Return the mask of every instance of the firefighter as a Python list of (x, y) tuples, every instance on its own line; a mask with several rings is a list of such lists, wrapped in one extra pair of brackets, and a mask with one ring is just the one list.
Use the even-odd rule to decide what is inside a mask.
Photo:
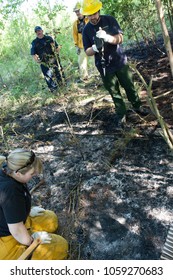
[(76, 48), (76, 52), (78, 56), (78, 64), (79, 72), (81, 80), (87, 80), (88, 78), (88, 58), (83, 48), (82, 35), (83, 29), (86, 24), (87, 22), (88, 24), (88, 19), (83, 15), (82, 15), (80, 11), (81, 5), (79, 2), (77, 2), (73, 10), (76, 14), (77, 18), (74, 22), (73, 25), (73, 36), (74, 44)]
[(0, 165), (3, 163), (2, 169), (0, 171), (0, 249), (0, 260), (17, 260), (26, 249), (26, 248), (32, 244), (33, 240), (38, 238), (41, 240), (41, 244), (36, 248), (31, 257), (32, 260), (61, 260), (67, 258), (68, 250), (68, 243), (63, 237), (56, 234), (55, 233), (58, 227), (58, 218), (54, 212), (37, 206), (31, 208), (31, 196), (27, 184), (35, 175), (42, 173), (43, 169), (43, 166), (40, 158), (36, 156), (33, 151), (17, 148), (9, 153), (7, 156), (0, 156)]
[(100, 15), (100, 10), (102, 7), (101, 1), (97, 0), (84, 0), (82, 4), (82, 14), (86, 16), (89, 20), (89, 22), (85, 27), (83, 31), (83, 43), (85, 52), (89, 56), (95, 56), (95, 64), (102, 78), (105, 88), (110, 94), (113, 100), (114, 104), (116, 108), (116, 126), (119, 128), (123, 128), (125, 124), (126, 120), (126, 107), (120, 89), (120, 85), (125, 91), (128, 99), (131, 103), (134, 110), (139, 114), (144, 115), (148, 114), (145, 108), (141, 107), (141, 102), (137, 92), (136, 92), (134, 84), (127, 60), (127, 56), (123, 53), (121, 45), (123, 41), (123, 33), (117, 21), (114, 17), (107, 15)]
[(60, 60), (59, 53), (60, 47), (57, 42), (53, 40), (54, 39), (50, 36), (44, 35), (43, 30), (40, 26), (36, 26), (35, 29), (34, 28), (37, 38), (32, 41), (31, 46), (31, 54), (36, 62), (40, 64), (41, 69), (47, 84), (51, 92), (55, 91), (58, 87), (62, 85), (65, 78), (63, 68)]

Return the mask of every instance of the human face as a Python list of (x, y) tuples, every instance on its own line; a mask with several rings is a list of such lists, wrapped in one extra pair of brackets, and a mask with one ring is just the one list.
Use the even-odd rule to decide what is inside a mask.
[(89, 15), (87, 16), (91, 24), (95, 25), (99, 22), (100, 18), (100, 12), (99, 11), (91, 15)]
[(83, 19), (84, 16), (80, 13), (80, 10), (78, 10), (75, 12), (77, 17), (79, 18), (77, 19)]
[(39, 39), (43, 38), (44, 34), (43, 35), (43, 30), (38, 30), (35, 32), (37, 36)]
[(20, 172), (19, 170), (16, 174), (15, 172), (15, 176), (12, 177), (15, 177), (16, 180), (22, 183), (26, 183), (30, 181), (32, 178), (32, 177), (37, 175), (37, 173), (36, 173), (34, 168), (31, 169), (24, 174), (20, 173)]

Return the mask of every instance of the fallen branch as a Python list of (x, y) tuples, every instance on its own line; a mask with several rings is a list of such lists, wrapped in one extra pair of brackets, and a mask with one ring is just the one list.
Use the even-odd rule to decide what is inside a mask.
[(168, 95), (173, 92), (173, 90), (171, 90), (169, 91), (154, 97), (155, 100), (159, 98), (164, 97)]
[(5, 146), (5, 147), (8, 152), (9, 149), (8, 144), (6, 140), (4, 135), (3, 128), (4, 127), (0, 126), (0, 133)]
[(45, 183), (45, 180), (43, 178), (36, 186), (31, 189), (30, 194), (31, 194), (39, 187)]
[(173, 152), (173, 136), (167, 124), (164, 120), (159, 111), (157, 107), (157, 105), (152, 93), (152, 76), (149, 84), (148, 86), (144, 79), (140, 73), (136, 68), (135, 66), (131, 65), (130, 65), (132, 69), (136, 72), (141, 80), (147, 91), (148, 96), (147, 99), (149, 105), (151, 110), (156, 117), (161, 127), (163, 134), (161, 134), (164, 139), (167, 143), (172, 152)]
[(67, 123), (69, 127), (71, 136), (72, 136), (74, 142), (78, 148), (83, 160), (85, 160), (85, 158), (82, 150), (80, 144), (80, 142), (77, 138), (74, 132), (73, 126), (72, 126), (67, 112), (65, 106), (64, 107), (64, 111), (67, 119)]

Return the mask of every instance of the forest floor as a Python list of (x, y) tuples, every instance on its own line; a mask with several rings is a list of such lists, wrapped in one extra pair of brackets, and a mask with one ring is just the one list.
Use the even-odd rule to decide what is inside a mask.
[[(162, 131), (155, 116), (151, 113), (144, 118), (129, 109), (127, 120), (127, 127), (122, 131), (118, 130), (114, 124), (115, 116), (115, 110), (110, 96), (104, 89), (100, 77), (96, 77), (83, 84), (76, 83), (72, 86), (68, 85), (65, 90), (65, 94), (58, 96), (54, 104), (49, 105), (36, 109), (24, 110), (13, 117), (8, 116), (2, 121), (10, 124), (10, 128), (6, 135), (11, 148), (22, 146), (33, 149), (44, 161), (44, 182), (39, 184), (40, 178), (34, 178), (29, 186), (32, 192), (33, 204), (55, 211), (59, 218), (59, 228), (58, 233), (65, 237), (69, 243), (69, 259), (79, 259), (106, 260), (115, 259), (124, 260), (159, 259), (169, 226), (173, 219), (173, 156), (170, 149), (161, 134)], [(134, 46), (126, 51), (129, 58), (148, 83), (153, 76), (152, 88), (154, 97), (162, 116), (173, 134), (173, 81), (167, 57), (163, 49), (163, 42), (158, 41), (158, 45), (141, 46), (140, 49)], [(144, 106), (148, 107), (146, 91), (136, 73), (135, 78)]]

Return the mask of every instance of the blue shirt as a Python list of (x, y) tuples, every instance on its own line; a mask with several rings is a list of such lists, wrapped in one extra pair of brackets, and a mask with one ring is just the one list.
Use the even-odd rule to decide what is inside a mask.
[(42, 62), (46, 62), (46, 64), (49, 60), (49, 58), (54, 57), (54, 52), (53, 52), (51, 44), (54, 43), (56, 48), (58, 47), (58, 43), (56, 41), (55, 42), (51, 36), (48, 36), (44, 35), (44, 37), (40, 39), (38, 38), (34, 39), (31, 44), (31, 55), (33, 55), (37, 54), (41, 60)]
[[(107, 15), (100, 15), (100, 19), (98, 23), (94, 25), (89, 22), (85, 27), (83, 31), (83, 41), (84, 49), (85, 51), (95, 43), (94, 39), (96, 35), (96, 33), (99, 29), (99, 27), (106, 31), (107, 34), (112, 35), (116, 35), (121, 34), (123, 33), (118, 23), (114, 17)], [(117, 70), (120, 70), (127, 62), (127, 58), (125, 54), (123, 53), (122, 48), (119, 44), (115, 45), (107, 43), (104, 42), (104, 55), (106, 71), (108, 73), (113, 73)], [(103, 71), (101, 63), (101, 56), (98, 52), (95, 55), (95, 64), (98, 70), (103, 75)]]

